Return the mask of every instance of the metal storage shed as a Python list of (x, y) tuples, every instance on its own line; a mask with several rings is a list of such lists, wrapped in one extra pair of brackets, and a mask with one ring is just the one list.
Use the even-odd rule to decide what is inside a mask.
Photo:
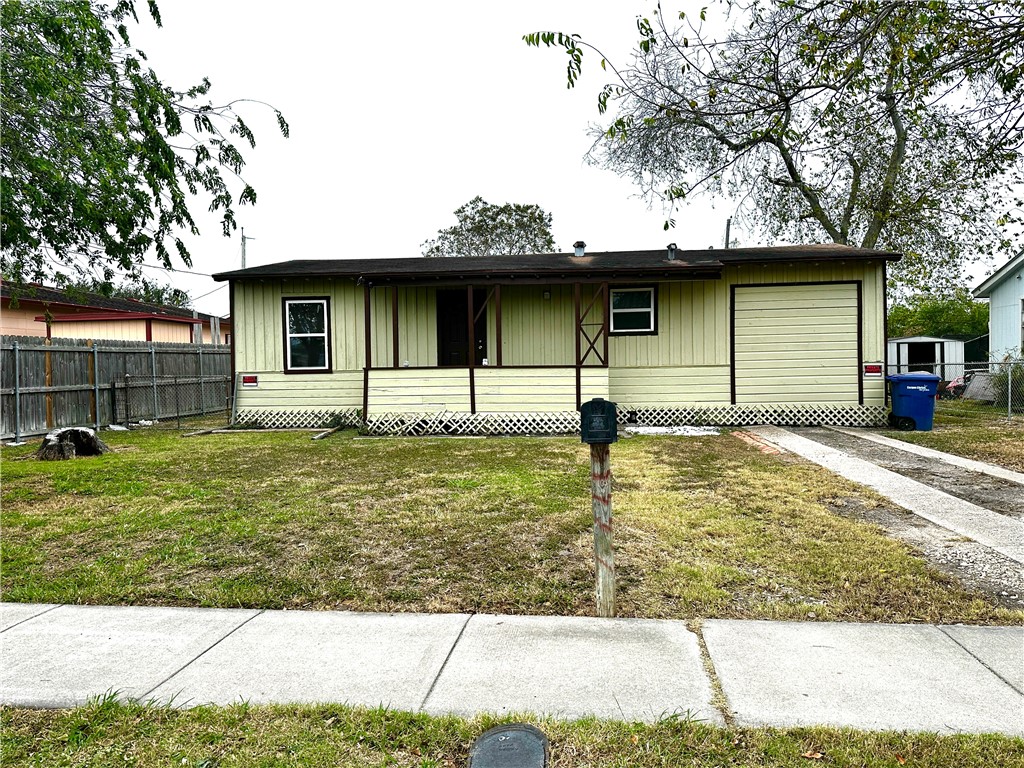
[(887, 344), (888, 373), (906, 373), (914, 371), (923, 371), (936, 374), (946, 381), (964, 375), (964, 341), (950, 338), (921, 336), (888, 339)]

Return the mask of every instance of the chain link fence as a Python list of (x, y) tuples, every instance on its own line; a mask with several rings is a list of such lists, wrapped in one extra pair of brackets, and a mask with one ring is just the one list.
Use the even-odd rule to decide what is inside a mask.
[(148, 376), (125, 375), (112, 389), (117, 424), (130, 428), (139, 427), (177, 429), (202, 421), (226, 425), (230, 409), (230, 376), (223, 375), (207, 376), (178, 376), (174, 375)]
[(1024, 359), (1008, 359), (1000, 361), (971, 362), (929, 365), (919, 369), (934, 373), (941, 378), (936, 405), (936, 414), (959, 419), (989, 419), (1003, 417), (1011, 420), (1024, 418)]

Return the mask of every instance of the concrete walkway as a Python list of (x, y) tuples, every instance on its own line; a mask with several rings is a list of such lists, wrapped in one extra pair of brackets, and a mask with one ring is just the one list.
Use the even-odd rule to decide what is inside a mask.
[(924, 457), (940, 461), (972, 471), (1010, 481), (1024, 486), (1024, 474), (995, 465), (962, 457), (904, 441), (893, 439), (862, 428), (829, 427), (834, 431)]
[(780, 427), (761, 426), (749, 428), (750, 432), (779, 447), (808, 459), (852, 481), (868, 486), (902, 507), (929, 521), (980, 543), (1016, 562), (1024, 564), (1024, 528), (1019, 521), (956, 497), (840, 450), (829, 447)]
[(15, 604), (0, 604), (0, 702), (14, 706), (69, 707), (106, 692), (183, 707), (201, 704), (335, 702), (435, 713), (532, 712), (569, 719), (592, 715), (604, 718), (651, 721), (674, 714), (720, 724), (785, 727), (818, 724), (868, 729), (1024, 734), (1024, 628), (727, 621), (705, 621), (699, 637), (679, 621), (453, 614), (391, 614)]

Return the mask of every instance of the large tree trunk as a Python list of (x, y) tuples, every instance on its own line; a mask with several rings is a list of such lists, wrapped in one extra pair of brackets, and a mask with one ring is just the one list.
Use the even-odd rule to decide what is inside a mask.
[(81, 456), (94, 456), (109, 452), (110, 448), (96, 436), (94, 430), (82, 427), (71, 427), (55, 430), (46, 435), (41, 446), (36, 453), (37, 460), (64, 460)]

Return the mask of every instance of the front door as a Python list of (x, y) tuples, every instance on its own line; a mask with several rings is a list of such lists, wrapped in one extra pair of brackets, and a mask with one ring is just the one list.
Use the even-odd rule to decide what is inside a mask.
[[(439, 290), (436, 295), (438, 339), (438, 365), (467, 367), (469, 363), (468, 352), (468, 302), (467, 289)], [(479, 314), (474, 327), (475, 365), (481, 366), (486, 355), (487, 343), (486, 335), (487, 327), (487, 312), (479, 312), (486, 298), (486, 293), (479, 289), (474, 291), (474, 315)]]

